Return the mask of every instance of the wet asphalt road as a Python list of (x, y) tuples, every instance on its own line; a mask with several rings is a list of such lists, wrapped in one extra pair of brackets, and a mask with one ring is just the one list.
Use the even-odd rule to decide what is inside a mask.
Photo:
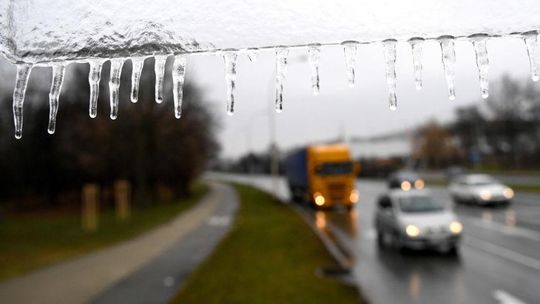
[[(376, 234), (373, 228), (373, 220), (375, 201), (378, 196), (386, 190), (386, 185), (383, 181), (371, 180), (360, 180), (357, 185), (362, 197), (356, 209), (350, 212), (345, 210), (311, 211), (316, 226), (323, 230), (330, 230), (338, 241), (354, 257), (354, 273), (359, 287), (366, 298), (373, 303), (540, 303), (540, 195), (524, 194), (518, 193), (513, 204), (507, 207), (480, 207), (457, 205), (455, 210), (465, 227), (464, 236), (457, 256), (448, 256), (428, 251), (399, 253), (389, 249), (378, 249), (376, 243)], [(236, 176), (236, 180), (250, 183), (272, 192), (285, 199), (288, 194), (283, 179), (276, 182), (277, 190), (273, 190), (275, 186), (270, 178), (261, 176), (248, 178)], [(431, 188), (433, 195), (451, 204), (450, 198), (445, 188)]]

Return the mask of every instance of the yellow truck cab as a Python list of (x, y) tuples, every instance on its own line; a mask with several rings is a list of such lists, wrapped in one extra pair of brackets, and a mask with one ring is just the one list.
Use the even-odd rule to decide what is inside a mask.
[(357, 168), (352, 160), (348, 146), (340, 144), (332, 145), (313, 145), (295, 151), (288, 156), (285, 163), (285, 168), (287, 180), (293, 201), (307, 201), (313, 203), (317, 208), (330, 207), (341, 204), (351, 209), (358, 202), (359, 194), (355, 187), (355, 183)]

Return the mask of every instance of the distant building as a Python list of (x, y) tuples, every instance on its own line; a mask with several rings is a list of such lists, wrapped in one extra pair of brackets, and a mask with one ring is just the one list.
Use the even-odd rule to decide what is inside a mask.
[(413, 150), (412, 144), (414, 135), (413, 131), (407, 130), (378, 136), (366, 137), (353, 137), (349, 138), (348, 142), (350, 146), (352, 155), (355, 159), (366, 158), (389, 158), (393, 157), (404, 158), (409, 158)]

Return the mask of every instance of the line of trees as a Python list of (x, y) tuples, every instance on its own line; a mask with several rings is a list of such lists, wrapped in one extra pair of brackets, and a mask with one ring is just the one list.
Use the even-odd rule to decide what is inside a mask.
[[(0, 199), (4, 201), (25, 198), (35, 204), (61, 204), (68, 193), (76, 199), (66, 201), (78, 204), (80, 187), (86, 183), (97, 183), (107, 188), (120, 179), (129, 181), (133, 186), (135, 203), (152, 202), (164, 188), (176, 195), (188, 195), (192, 183), (204, 169), (208, 161), (216, 156), (219, 151), (216, 135), (217, 122), (209, 105), (203, 99), (200, 91), (195, 85), (188, 83), (184, 86), (183, 116), (179, 121), (174, 118), (172, 104), (172, 81), (170, 77), (170, 64), (168, 64), (164, 86), (165, 98), (161, 105), (154, 102), (154, 85), (153, 60), (149, 59), (145, 63), (141, 79), (138, 103), (132, 104), (129, 100), (131, 65), (129, 61), (125, 64), (121, 78), (119, 118), (114, 122), (109, 119), (109, 100), (108, 79), (110, 64), (106, 63), (103, 68), (97, 119), (88, 118), (89, 87), (88, 82), (88, 64), (76, 64), (69, 67), (61, 95), (56, 134), (52, 135), (47, 134), (48, 109), (48, 85), (51, 76), (33, 75), (29, 84), (25, 103), (23, 140), (14, 140), (10, 92), (5, 92), (0, 98)], [(37, 74), (51, 73), (42, 69), (32, 72)]]
[(440, 168), (453, 164), (498, 169), (540, 169), (540, 90), (537, 85), (529, 81), (524, 81), (506, 75), (490, 87), (494, 89), (487, 101), (481, 101), (475, 104), (459, 108), (456, 112), (456, 120), (446, 125), (441, 125), (435, 122), (430, 122), (419, 128), (413, 144), (415, 148), (413, 158), (422, 163), (425, 167)]

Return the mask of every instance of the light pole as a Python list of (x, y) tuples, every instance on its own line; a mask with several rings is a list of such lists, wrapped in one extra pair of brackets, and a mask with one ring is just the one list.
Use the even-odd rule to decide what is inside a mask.
[[(268, 103), (269, 115), (269, 121), (270, 143), (271, 171), (272, 185), (274, 194), (278, 194), (279, 186), (278, 180), (279, 176), (279, 151), (277, 145), (276, 134), (277, 136), (276, 127), (276, 112), (274, 108), (275, 101), (277, 97), (275, 94), (276, 90), (275, 86), (276, 70), (274, 69), (273, 75), (270, 79), (268, 87), (269, 95), (271, 98), (271, 102)], [(287, 65), (303, 62), (307, 62), (309, 60), (305, 54), (301, 54), (287, 59)]]

